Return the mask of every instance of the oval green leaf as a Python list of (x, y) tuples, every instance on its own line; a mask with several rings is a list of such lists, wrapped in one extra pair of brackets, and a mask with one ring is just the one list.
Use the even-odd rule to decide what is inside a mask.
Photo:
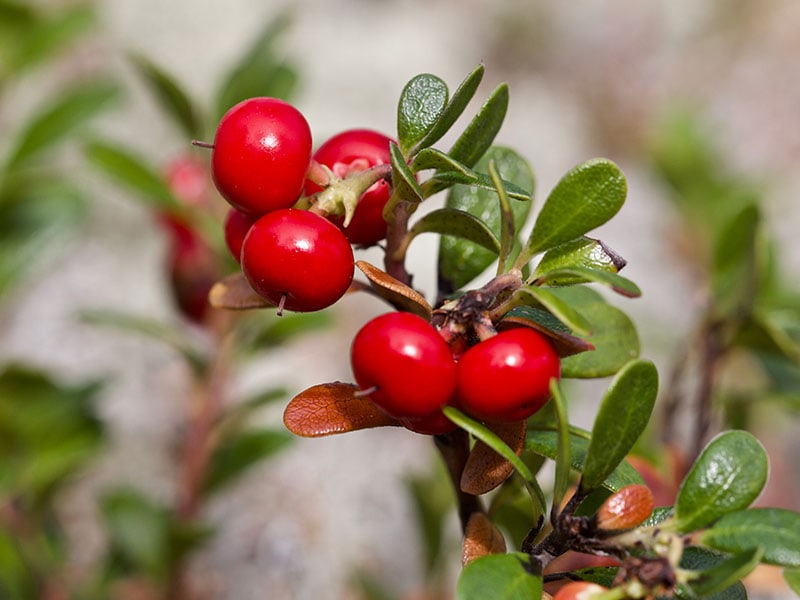
[(430, 146), (440, 139), (448, 131), (463, 112), (477, 90), (484, 73), (484, 65), (479, 65), (464, 79), (436, 120), (423, 137), (409, 153), (413, 155), (419, 150)]
[(800, 567), (800, 513), (786, 509), (772, 508), (756, 508), (726, 514), (717, 521), (714, 526), (702, 533), (699, 539), (702, 543), (721, 551), (734, 553), (761, 546), (764, 550), (762, 561), (769, 564), (795, 568)]
[(199, 139), (203, 133), (202, 121), (199, 108), (195, 106), (187, 93), (174, 78), (156, 64), (141, 54), (132, 54), (131, 61), (152, 90), (161, 106), (179, 128), (191, 139)]
[(525, 562), (530, 558), (523, 554), (496, 554), (482, 557), (471, 562), (465, 567), (460, 576), (456, 588), (456, 600), (465, 600), (528, 600), (542, 597), (542, 577), (531, 574), (525, 567)]
[(548, 289), (533, 286), (529, 286), (516, 291), (515, 295), (522, 304), (530, 306), (542, 306), (578, 335), (585, 336), (590, 336), (592, 332), (591, 325), (578, 310)]
[[(580, 267), (616, 273), (622, 269), (626, 264), (625, 260), (600, 240), (583, 236), (559, 245), (547, 251), (542, 257), (535, 270), (535, 274), (537, 278), (558, 270), (567, 268)], [(551, 285), (566, 285), (580, 282), (574, 279), (560, 279), (554, 282), (550, 277)]]
[(691, 589), (701, 597), (707, 597), (724, 591), (737, 583), (752, 571), (759, 564), (762, 554), (762, 550), (759, 546), (735, 555), (699, 573), (697, 577), (690, 582)]
[(536, 254), (581, 236), (606, 222), (618, 212), (625, 200), (627, 189), (625, 177), (615, 164), (605, 159), (594, 159), (577, 166), (563, 177), (549, 195), (537, 218), (532, 232), (525, 249), (525, 256), (529, 259)]
[(542, 285), (556, 286), (565, 285), (565, 282), (570, 282), (566, 285), (592, 282), (601, 284), (626, 297), (641, 297), (641, 291), (637, 285), (630, 280), (615, 273), (607, 271), (575, 266), (552, 271), (536, 278), (536, 283)]
[(397, 117), (398, 139), (401, 152), (404, 156), (408, 156), (411, 149), (426, 136), (443, 113), (448, 101), (449, 91), (445, 82), (437, 76), (430, 74), (420, 74), (411, 79), (402, 90), (398, 106)]
[(618, 372), (604, 396), (595, 419), (579, 489), (586, 493), (600, 486), (629, 453), (647, 426), (655, 403), (658, 389), (658, 373), (653, 363), (645, 360), (636, 360), (629, 363)]
[(709, 526), (726, 514), (746, 508), (758, 497), (766, 482), (768, 471), (768, 459), (765, 450), (755, 437), (744, 431), (728, 431), (717, 436), (708, 444), (696, 461), (682, 483), (676, 503), (676, 527), (683, 532), (690, 532)]
[(508, 85), (503, 83), (496, 88), (467, 127), (455, 142), (448, 153), (452, 157), (466, 166), (471, 167), (477, 163), (491, 146), (501, 127), (507, 111), (509, 96)]
[(141, 201), (154, 207), (172, 210), (180, 210), (181, 205), (176, 199), (162, 176), (157, 172), (142, 158), (132, 153), (121, 146), (99, 141), (95, 141), (88, 144), (85, 148), (85, 154), (89, 162), (109, 176), (136, 193)]
[(415, 236), (421, 233), (437, 233), (450, 235), (454, 237), (472, 242), (492, 252), (496, 255), (500, 248), (499, 242), (492, 231), (478, 218), (467, 212), (449, 208), (442, 208), (429, 213), (416, 222), (409, 231), (410, 236)]
[[(441, 238), (439, 247), (438, 266), (440, 284), (443, 293), (448, 294), (460, 289), (479, 275), (496, 260), (497, 255), (471, 242), (446, 235)], [(455, 185), (447, 195), (445, 207), (466, 211), (478, 218), (499, 238), (501, 231), (501, 221), (502, 215), (499, 201), (491, 180), (487, 177), (487, 187), (472, 185)], [(534, 175), (527, 161), (513, 150), (503, 147), (493, 146), (481, 159), (474, 168), (480, 171), (488, 171), (489, 162), (494, 160), (501, 178), (522, 190), (529, 190), (528, 197), (535, 187)], [(518, 232), (526, 220), (531, 208), (531, 202), (512, 202), (511, 207), (514, 214), (515, 228)]]
[[(554, 430), (546, 429), (530, 429), (526, 436), (526, 449), (552, 460), (556, 460), (558, 455), (558, 435)], [(602, 487), (612, 492), (616, 492), (626, 485), (644, 483), (643, 479), (635, 469), (624, 460), (614, 470), (602, 483)], [(573, 469), (579, 472), (583, 471), (589, 445), (588, 433), (584, 432), (585, 435), (577, 435), (575, 428), (570, 427), (570, 462)]]
[(115, 84), (104, 82), (94, 82), (92, 83), (82, 83), (74, 88), (60, 93), (56, 100), (35, 116), (17, 138), (15, 148), (11, 153), (7, 163), (7, 169), (13, 169), (35, 158), (42, 153), (53, 147), (83, 126), (111, 103), (119, 94), (119, 89)]
[(624, 312), (606, 302), (601, 295), (584, 285), (561, 288), (549, 289), (551, 293), (556, 295), (575, 309), (591, 324), (593, 334), (583, 338), (594, 346), (594, 350), (567, 357), (562, 360), (562, 378), (594, 378), (612, 375), (630, 361), (639, 356), (640, 346), (638, 334), (632, 321)]
[(393, 197), (398, 197), (403, 200), (417, 203), (422, 201), (424, 197), (420, 186), (405, 160), (399, 147), (395, 143), (390, 143), (390, 157), (392, 168), (392, 175)]

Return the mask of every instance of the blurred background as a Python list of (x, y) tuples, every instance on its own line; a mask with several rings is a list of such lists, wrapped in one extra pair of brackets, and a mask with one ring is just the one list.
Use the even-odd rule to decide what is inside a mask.
[[(528, 158), (537, 176), (536, 207), (568, 169), (596, 155), (617, 161), (629, 180), (628, 201), (618, 216), (596, 234), (629, 261), (624, 273), (644, 290), (641, 300), (614, 300), (640, 329), (641, 354), (656, 361), (662, 374), (662, 410), (640, 452), (664, 471), (659, 450), (680, 448), (725, 426), (750, 428), (765, 443), (772, 461), (772, 480), (760, 503), (800, 510), (799, 352), (800, 174), (800, 5), (790, 0), (657, 1), (613, 0), (578, 3), (535, 1), (299, 0), (292, 3), (256, 2), (0, 0), (0, 421), (0, 586), (8, 598), (390, 598), (449, 598), (459, 561), (459, 535), (446, 485), (428, 437), (390, 429), (312, 440), (294, 439), (282, 430), (281, 410), (292, 394), (319, 382), (352, 379), (346, 358), (351, 337), (361, 323), (387, 309), (377, 299), (352, 295), (317, 316), (211, 315), (197, 296), (233, 267), (221, 244), (221, 206), (208, 177), (208, 150), (191, 146), (191, 139), (211, 141), (218, 117), (241, 96), (260, 94), (286, 97), (306, 115), (317, 143), (344, 129), (363, 127), (394, 133), (397, 99), (408, 78), (427, 71), (445, 79), (452, 90), (480, 62), (487, 68), (477, 103), (500, 81), (508, 82), (512, 96), (505, 126), (496, 140)], [(434, 297), (436, 240), (422, 236), (408, 255), (416, 286)], [(574, 422), (590, 427), (597, 388), (580, 381), (567, 387)], [(786, 597), (780, 579), (766, 569), (748, 582), (754, 597)], [(696, 399), (711, 406), (698, 435)], [(380, 265), (380, 250), (372, 248), (359, 255)], [(705, 398), (694, 394), (704, 381), (712, 385)], [(702, 351), (707, 340), (719, 342), (714, 353)]]

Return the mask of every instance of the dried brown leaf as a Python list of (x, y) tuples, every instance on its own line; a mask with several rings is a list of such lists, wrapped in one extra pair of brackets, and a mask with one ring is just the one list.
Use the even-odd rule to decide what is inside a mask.
[(254, 291), (243, 274), (239, 272), (225, 277), (214, 284), (209, 293), (209, 303), (213, 308), (233, 310), (243, 310), (270, 307), (275, 305)]
[(385, 426), (398, 426), (399, 422), (380, 411), (368, 397), (353, 395), (359, 388), (349, 383), (335, 382), (312, 386), (294, 397), (286, 407), (283, 418), (286, 428), (297, 435), (305, 437), (318, 437), (369, 428)]
[(366, 261), (356, 261), (356, 265), (369, 280), (374, 292), (394, 307), (399, 310), (413, 313), (430, 321), (432, 311), (432, 307), (420, 293)]
[[(490, 447), (479, 440), (472, 449), (464, 467), (460, 484), (461, 490), (469, 494), (480, 495), (492, 490), (504, 482), (513, 471), (512, 464), (498, 454)], [(489, 428), (509, 446), (517, 455), (521, 454), (525, 440), (526, 424), (525, 420), (509, 423), (487, 424)]]
[(467, 524), (462, 549), (462, 565), (466, 566), (471, 561), (486, 555), (506, 552), (506, 543), (501, 533), (483, 512), (475, 512), (470, 517)]

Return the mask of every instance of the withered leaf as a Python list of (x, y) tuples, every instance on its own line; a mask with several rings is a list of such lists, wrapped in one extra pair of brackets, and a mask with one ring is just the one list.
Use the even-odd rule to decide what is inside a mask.
[(385, 426), (400, 426), (399, 422), (380, 411), (368, 397), (353, 395), (359, 388), (352, 384), (336, 382), (312, 386), (294, 397), (285, 408), (283, 420), (287, 429), (298, 436), (309, 437), (318, 437), (370, 428)]
[(432, 308), (421, 294), (380, 269), (365, 261), (356, 261), (355, 265), (369, 280), (374, 292), (397, 309), (413, 313), (430, 321)]
[(270, 307), (274, 305), (253, 290), (243, 274), (239, 272), (225, 277), (213, 285), (209, 293), (208, 301), (211, 306), (218, 309), (243, 310)]
[(501, 533), (483, 512), (475, 512), (470, 517), (467, 524), (462, 549), (462, 565), (466, 566), (471, 561), (486, 555), (506, 552), (506, 543)]
[[(479, 440), (472, 449), (464, 467), (460, 484), (461, 490), (469, 494), (478, 495), (486, 493), (503, 483), (513, 471), (513, 465), (488, 446)], [(525, 439), (526, 423), (524, 420), (508, 423), (486, 424), (489, 428), (513, 450), (517, 455), (521, 454)]]

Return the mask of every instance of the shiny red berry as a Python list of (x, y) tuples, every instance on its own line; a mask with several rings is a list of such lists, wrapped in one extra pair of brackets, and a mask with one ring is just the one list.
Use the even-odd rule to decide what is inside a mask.
[(224, 224), (224, 238), (228, 249), (235, 260), (239, 263), (241, 256), (241, 249), (246, 235), (256, 219), (245, 213), (235, 208), (231, 207), (226, 216)]
[(370, 321), (356, 334), (351, 346), (351, 364), (356, 381), (362, 390), (369, 391), (369, 397), (389, 415), (398, 419), (427, 419), (439, 411), (452, 397), (455, 387), (456, 367), (445, 341), (428, 321), (411, 313), (395, 312), (382, 315)]
[(547, 338), (533, 329), (520, 327), (504, 331), (468, 349), (459, 360), (456, 397), (456, 405), (466, 413), (476, 418), (491, 422), (509, 422), (523, 420), (540, 409), (550, 398), (549, 386), (551, 378), (558, 378), (560, 374), (559, 356)]
[(596, 514), (596, 524), (599, 529), (608, 531), (629, 529), (639, 526), (650, 516), (654, 508), (654, 495), (646, 485), (638, 484), (630, 484), (622, 488), (605, 500)]
[(282, 308), (300, 312), (316, 311), (330, 306), (343, 296), (352, 281), (354, 268), (353, 250), (340, 230), (324, 218), (311, 212), (295, 209), (283, 209), (265, 214), (251, 226), (243, 242), (241, 254), (241, 268), (252, 288), (265, 298)]
[(278, 209), (291, 207), (301, 195), (311, 156), (312, 140), (310, 128), (304, 116), (293, 106), (277, 98), (259, 97), (242, 101), (230, 109), (222, 118), (217, 129), (213, 145), (212, 164), (213, 179), (219, 191), (231, 205), (255, 217)]
[[(350, 173), (363, 171), (377, 165), (390, 163), (389, 145), (393, 140), (383, 134), (369, 129), (354, 129), (342, 132), (330, 138), (315, 151), (313, 159), (331, 169), (337, 177), (344, 178)], [(370, 245), (385, 238), (387, 226), (382, 214), (390, 193), (389, 184), (382, 179), (368, 189), (361, 197), (357, 208), (351, 221), (347, 227), (343, 227), (343, 216), (330, 219), (342, 228), (350, 243), (358, 245)], [(305, 192), (308, 196), (322, 189), (310, 181), (306, 183)]]
[(553, 596), (553, 600), (587, 600), (601, 593), (607, 591), (607, 588), (595, 583), (586, 581), (573, 581), (560, 588), (557, 593)]

